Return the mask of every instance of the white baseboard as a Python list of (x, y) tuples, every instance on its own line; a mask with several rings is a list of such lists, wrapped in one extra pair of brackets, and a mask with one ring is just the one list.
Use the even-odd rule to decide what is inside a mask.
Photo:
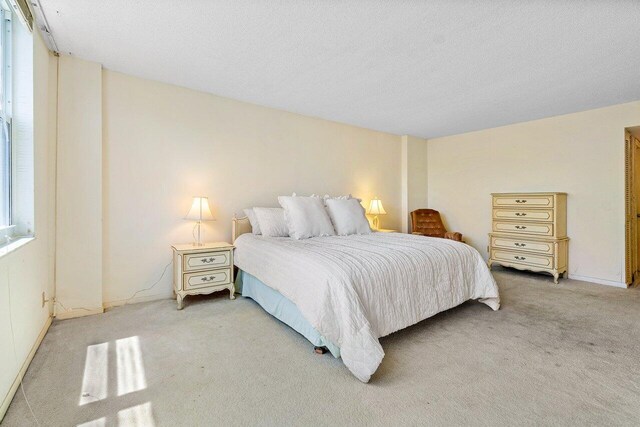
[(92, 315), (104, 313), (104, 309), (101, 307), (98, 308), (90, 309), (73, 309), (56, 313), (55, 316), (57, 320), (61, 320), (74, 318)]
[(24, 376), (35, 354), (48, 330), (52, 322), (52, 317), (48, 317), (42, 329), (23, 364), (10, 388), (0, 406), (0, 424), (3, 419), (14, 396), (17, 391)]
[(626, 288), (628, 287), (625, 283), (608, 280), (572, 274), (568, 274), (570, 279), (583, 281), (590, 282), (603, 285), (611, 286), (621, 288)]
[(128, 304), (132, 304), (152, 301), (172, 298), (172, 293), (163, 292), (165, 293), (161, 293), (150, 295), (143, 295), (128, 299), (117, 300), (105, 302), (103, 304), (104, 308), (107, 309)]

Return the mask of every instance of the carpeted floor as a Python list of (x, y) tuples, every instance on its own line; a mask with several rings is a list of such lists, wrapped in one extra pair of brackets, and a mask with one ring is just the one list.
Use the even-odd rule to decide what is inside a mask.
[[(369, 384), (359, 383), (340, 362), (329, 355), (315, 355), (309, 342), (267, 314), (251, 300), (240, 298), (231, 302), (224, 294), (187, 298), (184, 311), (176, 311), (174, 301), (166, 300), (122, 307), (97, 316), (54, 322), (24, 379), (25, 393), (41, 425), (61, 426), (142, 425), (172, 426), (231, 425), (640, 425), (640, 289), (626, 290), (568, 280), (554, 286), (550, 277), (496, 270), (495, 275), (501, 289), (502, 309), (495, 313), (481, 303), (470, 302), (381, 340), (387, 356)], [(3, 427), (36, 425), (22, 394), (18, 392), (3, 422)], [(85, 397), (81, 397), (88, 345), (92, 361), (85, 383)]]

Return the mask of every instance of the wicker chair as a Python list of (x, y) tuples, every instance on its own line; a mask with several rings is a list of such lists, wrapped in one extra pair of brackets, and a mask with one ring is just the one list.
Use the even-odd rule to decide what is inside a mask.
[(447, 231), (443, 223), (439, 212), (432, 209), (419, 209), (411, 212), (412, 230), (412, 234), (433, 237), (443, 238), (463, 242), (462, 234), (458, 232), (451, 232)]

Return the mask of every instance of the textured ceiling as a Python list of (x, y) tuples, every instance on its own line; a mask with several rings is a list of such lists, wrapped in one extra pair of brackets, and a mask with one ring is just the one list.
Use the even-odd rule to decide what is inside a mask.
[(108, 69), (280, 109), (394, 133), (433, 137), (498, 126), (640, 99), (640, 1), (596, 1), (574, 0), (520, 1), (396, 1), (229, 0), (221, 1), (195, 0), (40, 0), (60, 52), (101, 63)]

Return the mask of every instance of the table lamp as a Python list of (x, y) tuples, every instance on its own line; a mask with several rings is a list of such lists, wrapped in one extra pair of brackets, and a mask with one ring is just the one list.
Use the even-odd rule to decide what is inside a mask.
[(382, 215), (387, 214), (383, 207), (381, 200), (376, 197), (374, 197), (370, 202), (369, 208), (367, 209), (366, 213), (370, 215), (374, 215), (373, 222), (373, 226), (375, 230), (379, 229), (379, 222), (378, 215)]
[(193, 220), (197, 222), (194, 231), (197, 227), (197, 239), (195, 235), (194, 236), (195, 241), (193, 246), (202, 246), (203, 244), (201, 238), (201, 221), (211, 221), (215, 220), (210, 210), (208, 201), (208, 197), (193, 197), (192, 205), (189, 211), (185, 217), (185, 219), (189, 220)]

